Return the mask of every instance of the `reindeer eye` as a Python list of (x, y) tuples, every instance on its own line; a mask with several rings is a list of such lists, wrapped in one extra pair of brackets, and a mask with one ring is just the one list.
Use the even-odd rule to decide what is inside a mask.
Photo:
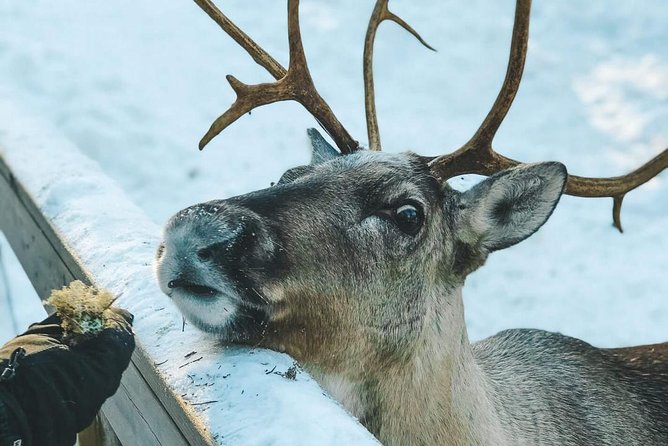
[(422, 210), (414, 204), (406, 203), (396, 208), (394, 212), (394, 221), (401, 231), (405, 232), (406, 234), (413, 235), (417, 233), (422, 226), (424, 218)]

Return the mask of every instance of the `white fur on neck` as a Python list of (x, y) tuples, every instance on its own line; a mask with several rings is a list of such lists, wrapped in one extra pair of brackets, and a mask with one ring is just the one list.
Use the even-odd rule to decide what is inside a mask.
[[(383, 408), (380, 432), (375, 432), (386, 446), (420, 444), (447, 445), (510, 445), (504, 436), (501, 424), (494, 408), (492, 391), (482, 371), (475, 362), (465, 327), (461, 288), (446, 293), (442, 289), (440, 295), (429, 301), (433, 303), (425, 316), (425, 327), (416, 347), (416, 352), (411, 362), (379, 376), (372, 377), (378, 382), (378, 393), (374, 399), (379, 399)], [(324, 374), (316, 377), (324, 389), (356, 418), (365, 417), (368, 395), (363, 395), (364, 388), (361, 384), (336, 374)], [(434, 403), (433, 407), (427, 406), (430, 402)]]
[(366, 406), (361, 395), (361, 390), (360, 386), (349, 379), (340, 375), (332, 374), (327, 374), (321, 376), (318, 380), (321, 386), (326, 390), (329, 395), (343, 406), (350, 414), (359, 419), (363, 416), (366, 410)]

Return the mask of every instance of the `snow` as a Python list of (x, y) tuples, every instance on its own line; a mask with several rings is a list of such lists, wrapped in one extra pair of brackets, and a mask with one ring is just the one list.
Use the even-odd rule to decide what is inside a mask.
[[(230, 72), (244, 82), (263, 82), (271, 79), (190, 1), (156, 4), (148, 1), (82, 2), (71, 0), (0, 1), (0, 104), (18, 103), (49, 122), (58, 141), (64, 138), (95, 162), (89, 167), (112, 178), (141, 210), (124, 204), (122, 217), (129, 234), (106, 234), (122, 245), (108, 254), (117, 266), (98, 271), (111, 281), (129, 268), (142, 285), (135, 290), (148, 301), (158, 299), (148, 270), (157, 229), (173, 212), (196, 202), (248, 192), (275, 182), (285, 169), (308, 161), (305, 130), (315, 122), (298, 104), (274, 104), (254, 111), (231, 126), (201, 153), (195, 147), (208, 126), (235, 98), (223, 77)], [(668, 146), (668, 27), (668, 4), (663, 0), (624, 2), (566, 0), (557, 2), (534, 2), (530, 44), (524, 79), (515, 102), (494, 143), (506, 156), (527, 161), (560, 160), (576, 175), (615, 176), (635, 168)], [(563, 332), (603, 347), (667, 341), (668, 309), (668, 178), (666, 172), (626, 197), (622, 211), (623, 236), (611, 226), (611, 200), (564, 197), (547, 224), (527, 241), (492, 256), (483, 268), (471, 276), (464, 290), (470, 338), (480, 339), (510, 327), (532, 327)], [(513, 0), (420, 2), (392, 0), (391, 8), (416, 28), (439, 52), (429, 52), (393, 24), (382, 24), (376, 48), (376, 93), (382, 140), (386, 151), (414, 150), (425, 155), (452, 151), (468, 139), (485, 116), (503, 79), (512, 24)], [(305, 48), (316, 85), (352, 135), (365, 141), (361, 68), (362, 37), (374, 2), (303, 0), (301, 10)], [(260, 384), (277, 401), (299, 400), (305, 412), (317, 413), (322, 402), (300, 386), (302, 378), (312, 393), (320, 391), (301, 373), (296, 384), (276, 375), (263, 375), (265, 369), (285, 370), (292, 364), (288, 357), (258, 351), (252, 355), (237, 349), (224, 351), (224, 362), (235, 360), (257, 374), (233, 374), (219, 383), (226, 404), (238, 404), (232, 395)], [(267, 0), (237, 1), (219, 2), (223, 10), (277, 59), (287, 64), (284, 2)], [(47, 175), (54, 183), (48, 212), (58, 212), (70, 231), (87, 228), (97, 234), (112, 225), (87, 213), (84, 206), (104, 205), (93, 196), (118, 187), (84, 174), (85, 189), (72, 190), (79, 180), (61, 181)], [(239, 415), (221, 405), (197, 406), (214, 423), (224, 424), (229, 443), (255, 442), (255, 434), (269, 432), (263, 404), (238, 407)], [(182, 324), (165, 299), (159, 314), (138, 307), (138, 326), (160, 319), (172, 337)], [(187, 378), (192, 369), (201, 372), (211, 364), (204, 359), (170, 375), (197, 402), (210, 390)], [(214, 344), (187, 327), (181, 344), (174, 342), (172, 360), (195, 349), (213, 355)], [(46, 173), (70, 168), (60, 154), (41, 160)], [(15, 265), (7, 266), (14, 302), (22, 291)], [(80, 202), (82, 211), (60, 209), (65, 199)], [(0, 121), (3, 131), (15, 127), (14, 117)], [(86, 233), (80, 235), (81, 250), (88, 250)], [(143, 238), (150, 244), (136, 247), (127, 244)], [(145, 222), (143, 229), (131, 224), (133, 217)], [(474, 177), (454, 182), (469, 186)], [(164, 352), (166, 343), (148, 348)], [(276, 441), (290, 444), (288, 436)]]

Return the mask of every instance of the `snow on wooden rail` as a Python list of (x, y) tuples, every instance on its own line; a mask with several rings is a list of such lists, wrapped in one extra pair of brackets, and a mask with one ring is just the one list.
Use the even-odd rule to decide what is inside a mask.
[(121, 296), (118, 303), (134, 313), (138, 346), (118, 393), (104, 405), (102, 413), (123, 445), (176, 445), (242, 444), (247, 445), (347, 444), (364, 445), (377, 443), (373, 437), (335, 402), (302, 370), (293, 381), (283, 375), (294, 364), (290, 357), (275, 352), (220, 345), (211, 337), (182, 324), (182, 318), (173, 304), (159, 291), (153, 277), (152, 262), (159, 236), (160, 228), (148, 219), (100, 169), (46, 123), (13, 106), (0, 105), (0, 228), (6, 235), (40, 296), (45, 297), (49, 291), (77, 279), (104, 287)]

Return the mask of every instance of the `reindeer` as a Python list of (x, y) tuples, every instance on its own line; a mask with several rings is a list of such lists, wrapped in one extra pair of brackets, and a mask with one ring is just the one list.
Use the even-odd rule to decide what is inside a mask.
[[(613, 178), (587, 178), (568, 175), (565, 166), (556, 162), (522, 164), (492, 151), (492, 141), (512, 102), (519, 85), (527, 49), (530, 0), (517, 0), (508, 72), (496, 102), (475, 135), (459, 150), (433, 159), (412, 153), (382, 153), (374, 104), (372, 66), (373, 44), (378, 26), (384, 19), (396, 22), (424, 42), (415, 30), (388, 9), (388, 0), (378, 0), (369, 23), (364, 50), (364, 74), (369, 150), (365, 150), (351, 137), (316, 90), (307, 67), (299, 30), (298, 0), (288, 0), (289, 70), (282, 67), (207, 0), (194, 1), (278, 81), (251, 86), (227, 76), (238, 98), (202, 138), (200, 148), (238, 118), (258, 106), (282, 100), (297, 100), (311, 113), (339, 147), (337, 152), (314, 128), (308, 131), (312, 147), (312, 164), (287, 170), (275, 186), (236, 197), (194, 205), (177, 213), (168, 222), (157, 255), (158, 284), (194, 325), (228, 342), (261, 346), (290, 354), (306, 368), (325, 389), (386, 445), (668, 445), (668, 344), (602, 350), (575, 338), (539, 330), (508, 330), (476, 343), (468, 342), (461, 292), (468, 274), (482, 266), (490, 253), (517, 244), (540, 228), (549, 217), (563, 193), (586, 197), (614, 197), (613, 220), (621, 232), (620, 209), (624, 194), (649, 180), (668, 166), (668, 149), (629, 175)], [(490, 176), (466, 192), (459, 192), (448, 186), (447, 179), (466, 172)]]

